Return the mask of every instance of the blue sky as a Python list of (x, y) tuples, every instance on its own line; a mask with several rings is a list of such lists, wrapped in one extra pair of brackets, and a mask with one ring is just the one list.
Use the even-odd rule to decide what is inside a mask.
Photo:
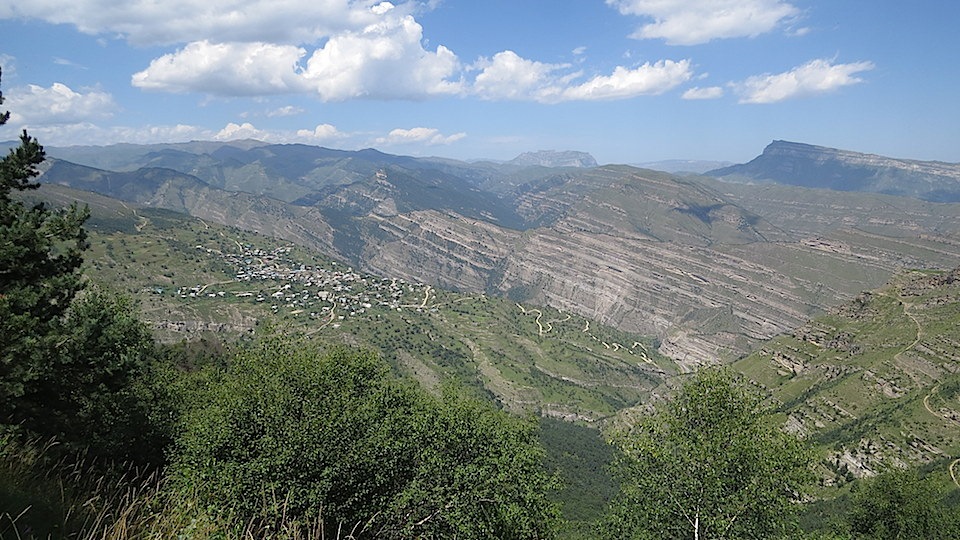
[(5, 105), (14, 115), (0, 133), (0, 140), (13, 139), (22, 127), (49, 146), (248, 138), (350, 149), (374, 147), (389, 153), (451, 157), (509, 159), (522, 152), (544, 149), (589, 151), (602, 163), (639, 163), (667, 159), (748, 161), (774, 138), (908, 158), (960, 162), (960, 32), (960, 2), (946, 0), (445, 0), (384, 2), (360, 0), (28, 0), (0, 5), (0, 62)]

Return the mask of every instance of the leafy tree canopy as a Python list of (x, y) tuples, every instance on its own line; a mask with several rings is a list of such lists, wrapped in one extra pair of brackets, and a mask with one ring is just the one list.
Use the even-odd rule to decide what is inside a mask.
[(749, 538), (769, 538), (786, 531), (790, 524), (789, 517), (801, 490), (811, 479), (809, 453), (798, 439), (785, 433), (762, 414), (761, 397), (741, 384), (726, 370), (703, 370), (683, 385), (677, 396), (615, 441), (622, 451), (614, 470), (622, 479), (622, 487), (610, 517), (603, 525), (603, 534), (612, 538), (688, 539)]

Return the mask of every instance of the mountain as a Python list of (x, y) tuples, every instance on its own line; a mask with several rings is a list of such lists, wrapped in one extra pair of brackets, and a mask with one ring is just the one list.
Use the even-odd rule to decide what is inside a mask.
[(373, 150), (353, 152), (298, 145), (222, 146), (213, 147), (143, 148), (139, 157), (125, 156), (144, 167), (130, 171), (93, 170), (56, 161), (41, 180), (97, 191), (134, 203), (186, 213), (208, 221), (278, 237), (324, 253), (363, 271), (473, 294), (485, 293), (564, 310), (631, 333), (657, 336), (660, 352), (680, 362), (683, 369), (739, 358), (767, 339), (802, 325), (807, 319), (884, 282), (904, 268), (949, 268), (960, 265), (960, 204), (937, 204), (888, 195), (831, 192), (779, 185), (750, 186), (621, 166), (553, 168), (391, 156)]
[(133, 296), (158, 337), (166, 341), (196, 340), (229, 341), (260, 332), (267, 324), (282, 329), (283, 335), (308, 334), (329, 343), (347, 343), (377, 350), (402, 374), (420, 381), (426, 388), (435, 389), (446, 379), (455, 379), (476, 394), (510, 410), (569, 420), (598, 421), (642, 402), (677, 369), (675, 363), (657, 354), (652, 337), (623, 332), (565, 311), (475, 293), (461, 294), (389, 275), (373, 275), (343, 264), (315, 251), (278, 239), (173, 212), (126, 202), (49, 183), (25, 198), (48, 201), (59, 207), (78, 200), (92, 210), (87, 226), (91, 247), (85, 255), (85, 272), (91, 281)]
[(598, 166), (596, 160), (588, 153), (573, 151), (555, 151), (543, 150), (545, 151), (530, 152), (524, 153), (507, 162), (507, 164), (524, 167), (529, 166), (556, 167), (570, 167), (589, 168)]
[(745, 182), (769, 182), (813, 188), (823, 188), (841, 191), (869, 192), (912, 197), (934, 202), (960, 202), (960, 164), (900, 159), (785, 141), (773, 141), (758, 157), (745, 164), (715, 169), (704, 174), (730, 181)]

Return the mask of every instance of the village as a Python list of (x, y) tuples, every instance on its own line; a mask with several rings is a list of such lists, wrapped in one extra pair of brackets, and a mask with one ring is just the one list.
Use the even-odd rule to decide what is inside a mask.
[(232, 297), (269, 305), (274, 314), (286, 307), (289, 315), (324, 319), (326, 324), (352, 316), (362, 315), (376, 309), (401, 311), (406, 308), (424, 309), (432, 288), (427, 285), (391, 278), (381, 278), (361, 274), (336, 262), (328, 263), (330, 268), (299, 263), (291, 257), (294, 248), (290, 246), (262, 249), (246, 244), (235, 242), (239, 250), (235, 252), (226, 252), (198, 245), (196, 249), (208, 256), (218, 257), (236, 270), (232, 279), (206, 284), (179, 287), (174, 294), (183, 300)]

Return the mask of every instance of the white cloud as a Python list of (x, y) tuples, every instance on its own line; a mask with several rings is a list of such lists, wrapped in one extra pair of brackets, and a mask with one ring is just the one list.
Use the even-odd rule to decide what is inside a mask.
[(270, 135), (268, 132), (258, 129), (250, 123), (246, 122), (242, 124), (231, 123), (229, 123), (213, 137), (214, 140), (227, 141), (245, 139), (255, 139), (265, 141), (270, 140)]
[(28, 126), (30, 135), (35, 137), (45, 146), (65, 146), (81, 144), (107, 145), (117, 143), (147, 144), (165, 142), (183, 142), (191, 140), (210, 140), (215, 133), (209, 130), (195, 126), (186, 125), (148, 126), (135, 127), (121, 126), (102, 126), (87, 122), (73, 124)]
[(133, 86), (148, 90), (175, 92), (195, 91), (221, 95), (258, 95), (290, 92), (300, 88), (302, 83), (296, 71), (297, 62), (306, 53), (302, 48), (286, 45), (277, 45), (266, 43), (233, 43), (225, 44), (200, 41), (191, 43), (177, 52), (165, 55), (152, 61), (146, 70), (136, 73), (131, 77)]
[(328, 124), (319, 124), (312, 130), (301, 129), (296, 132), (297, 136), (303, 140), (312, 141), (341, 139), (347, 136), (340, 132), (335, 126)]
[(357, 31), (350, 31), (332, 36), (322, 48), (316, 50), (310, 57), (302, 74), (303, 82), (327, 102), (359, 97), (390, 99), (396, 98), (417, 99), (435, 95), (456, 94), (462, 90), (460, 81), (454, 78), (460, 69), (459, 61), (454, 53), (441, 45), (433, 52), (424, 49), (422, 43), (422, 28), (410, 15), (394, 16), (391, 12), (380, 21)]
[(750, 77), (744, 81), (732, 85), (740, 95), (740, 103), (772, 103), (794, 98), (826, 93), (841, 87), (861, 83), (863, 80), (853, 75), (874, 69), (874, 63), (867, 61), (843, 64), (833, 64), (830, 60), (816, 59), (789, 71), (778, 74), (766, 74)]
[(578, 56), (585, 54), (587, 47), (585, 46), (578, 46), (571, 51), (573, 55)]
[(635, 69), (629, 69), (618, 66), (610, 76), (597, 76), (582, 84), (564, 89), (560, 96), (561, 100), (602, 100), (623, 99), (643, 95), (659, 95), (690, 79), (692, 75), (689, 59), (677, 62), (670, 60), (662, 60), (652, 64), (648, 62)]
[(88, 69), (86, 66), (79, 64), (67, 59), (59, 57), (54, 57), (53, 60), (54, 64), (71, 67), (84, 70)]
[(83, 33), (118, 35), (137, 45), (167, 45), (205, 40), (219, 43), (234, 42), (265, 42), (291, 44), (310, 43), (341, 31), (370, 24), (386, 12), (388, 3), (379, 4), (369, 0), (208, 0), (127, 0), (123, 2), (112, 0), (31, 0), (27, 2), (13, 2), (0, 4), (0, 19), (38, 19), (49, 23), (74, 25)]
[(724, 91), (722, 87), (715, 86), (711, 87), (694, 87), (689, 89), (683, 93), (682, 98), (688, 100), (703, 100), (716, 99), (721, 97), (724, 95)]
[(5, 108), (11, 111), (11, 124), (50, 125), (76, 124), (95, 119), (102, 119), (110, 116), (117, 108), (110, 93), (95, 89), (82, 90), (78, 92), (61, 83), (55, 83), (47, 88), (34, 85), (15, 89), (10, 92)]
[(690, 79), (692, 75), (689, 60), (674, 61), (662, 60), (652, 64), (648, 63), (633, 69), (617, 66), (611, 75), (599, 75), (581, 83), (574, 82), (583, 76), (581, 72), (564, 73), (570, 66), (566, 64), (547, 64), (522, 58), (512, 51), (504, 51), (489, 59), (483, 59), (473, 67), (481, 71), (476, 77), (472, 89), (475, 94), (485, 99), (504, 99), (531, 100), (547, 103), (580, 100), (584, 101), (625, 99), (643, 95), (654, 95), (663, 93)]
[(302, 114), (306, 111), (302, 108), (290, 105), (287, 105), (267, 112), (266, 115), (268, 117), (283, 117), (294, 116)]
[(669, 45), (693, 45), (705, 43), (715, 39), (745, 37), (753, 37), (774, 30), (778, 25), (796, 18), (800, 13), (799, 9), (782, 0), (606, 0), (608, 5), (615, 6), (623, 15), (634, 15), (653, 19), (652, 23), (643, 24), (631, 37), (642, 39), (664, 39)]
[(351, 139), (351, 134), (342, 132), (330, 124), (322, 124), (311, 130), (306, 129), (294, 131), (261, 129), (249, 123), (238, 124), (230, 123), (220, 130), (213, 130), (198, 126), (181, 124), (173, 125), (153, 125), (133, 127), (125, 126), (102, 126), (87, 122), (54, 126), (37, 126), (29, 128), (30, 135), (37, 137), (45, 146), (66, 146), (78, 144), (89, 144), (106, 145), (118, 143), (148, 144), (166, 142), (184, 142), (192, 140), (232, 140), (251, 138), (272, 143), (297, 143), (314, 144), (326, 140), (337, 140), (339, 147), (359, 148), (363, 145), (369, 146), (369, 141), (356, 139)]
[(151, 62), (148, 68), (133, 75), (132, 84), (143, 89), (177, 92), (199, 92), (226, 96), (290, 93), (313, 93), (325, 101), (337, 101), (355, 98), (404, 99), (420, 99), (434, 95), (460, 93), (462, 83), (455, 78), (460, 67), (456, 55), (441, 45), (433, 53), (422, 47), (422, 27), (410, 16), (396, 10), (383, 8), (377, 11), (383, 15), (379, 21), (356, 31), (345, 31), (330, 37), (324, 45), (311, 53), (304, 66), (301, 61), (308, 53), (303, 47), (259, 42), (214, 43), (206, 40), (193, 42), (177, 52), (165, 55)]
[(381, 145), (388, 146), (400, 145), (413, 143), (431, 145), (446, 145), (460, 140), (466, 137), (466, 133), (458, 133), (450, 135), (444, 135), (436, 128), (415, 127), (410, 129), (394, 129), (385, 137), (377, 138), (376, 143)]
[(543, 89), (553, 84), (551, 74), (570, 66), (566, 64), (547, 64), (522, 58), (514, 52), (508, 50), (496, 54), (492, 59), (481, 59), (473, 67), (480, 70), (473, 83), (473, 92), (484, 99), (536, 99)]

